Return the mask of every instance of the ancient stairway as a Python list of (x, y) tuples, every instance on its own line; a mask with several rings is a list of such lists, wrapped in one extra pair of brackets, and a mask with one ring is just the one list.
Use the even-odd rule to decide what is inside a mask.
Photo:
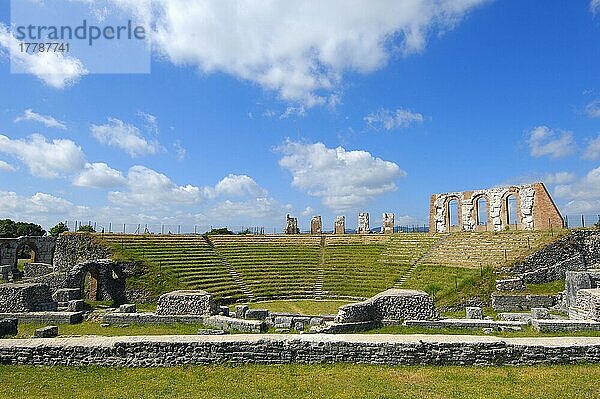
[(317, 299), (320, 299), (323, 295), (324, 266), (325, 236), (322, 235), (320, 241), (320, 255), (319, 266), (317, 274), (317, 278), (314, 289), (314, 294)]
[(446, 235), (443, 235), (424, 253), (415, 261), (406, 273), (404, 273), (396, 283), (393, 288), (400, 288), (412, 275), (416, 269), (424, 260), (428, 258), (433, 251), (438, 248), (447, 237)]
[(218, 257), (220, 261), (227, 269), (232, 278), (239, 287), (244, 294), (249, 300), (253, 300), (255, 298), (252, 292), (240, 277), (239, 275), (231, 265), (214, 246), (214, 245), (207, 236), (203, 235), (204, 240)]

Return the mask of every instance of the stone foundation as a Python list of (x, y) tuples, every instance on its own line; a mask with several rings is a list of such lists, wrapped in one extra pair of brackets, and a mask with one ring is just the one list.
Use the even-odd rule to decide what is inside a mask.
[(350, 363), (393, 365), (474, 365), (478, 366), (600, 363), (600, 343), (597, 337), (516, 338), (484, 336), (400, 335), (268, 335), (264, 334), (248, 335), (241, 334), (217, 336), (209, 335), (126, 337), (51, 338), (42, 340), (20, 339), (0, 339), (0, 364), (25, 364), (34, 365), (147, 367), (154, 366), (179, 366), (197, 364), (280, 364), (299, 363), (303, 364)]
[(531, 308), (536, 308), (543, 307), (548, 308), (552, 307), (558, 303), (558, 296), (540, 295), (516, 295), (492, 294), (492, 306), (494, 310), (506, 312), (509, 311), (514, 311), (531, 310)]
[(575, 299), (568, 309), (569, 318), (575, 320), (587, 320), (600, 321), (600, 289), (579, 289)]

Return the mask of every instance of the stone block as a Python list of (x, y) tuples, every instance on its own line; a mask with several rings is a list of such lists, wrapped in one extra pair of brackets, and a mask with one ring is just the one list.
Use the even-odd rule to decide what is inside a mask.
[(305, 327), (305, 323), (304, 323), (300, 321), (296, 321), (294, 324), (294, 329), (297, 331), (304, 331)]
[(592, 289), (582, 289), (578, 290), (575, 299), (568, 309), (569, 317), (575, 320), (589, 320), (600, 321), (600, 288), (596, 288)]
[(18, 329), (18, 319), (16, 318), (6, 318), (4, 319), (0, 319), (0, 338), (5, 336), (12, 335), (17, 335)]
[(219, 315), (228, 316), (230, 315), (230, 311), (228, 306), (219, 306), (218, 309), (218, 313)]
[(157, 309), (156, 313), (160, 315), (208, 315), (213, 314), (216, 310), (216, 306), (213, 301), (211, 295), (205, 291), (199, 290), (180, 290), (167, 293), (160, 296), (157, 303)]
[(226, 331), (218, 329), (199, 329), (197, 333), (199, 335), (226, 335), (227, 333)]
[(431, 298), (425, 291), (409, 290), (389, 289), (363, 302), (345, 305), (340, 307), (335, 321), (338, 323), (348, 323), (388, 320), (415, 319), (433, 319), (439, 317)]
[(58, 335), (58, 326), (45, 326), (47, 327), (40, 328), (35, 330), (34, 337), (37, 338), (50, 338), (57, 337)]
[(293, 317), (289, 316), (276, 316), (274, 322), (276, 327), (283, 328), (292, 328), (293, 321)]
[(248, 309), (245, 314), (245, 318), (247, 319), (256, 320), (264, 320), (268, 317), (269, 313), (270, 312), (266, 309)]
[(246, 313), (248, 310), (250, 308), (246, 305), (236, 305), (235, 308), (235, 317), (241, 319), (245, 318)]
[(319, 325), (324, 323), (324, 319), (320, 317), (311, 317), (309, 323), (312, 327), (313, 326)]
[(51, 273), (55, 270), (51, 264), (43, 263), (26, 263), (23, 268), (24, 277), (28, 278), (35, 277), (40, 277)]
[(483, 312), (481, 307), (466, 307), (466, 319), (483, 319)]
[(533, 308), (532, 307), (531, 312), (532, 319), (550, 319), (549, 309), (545, 308)]
[(67, 307), (67, 311), (70, 312), (76, 312), (83, 311), (85, 303), (84, 300), (78, 299), (74, 299), (76, 300), (72, 300), (68, 301)]
[(67, 302), (71, 300), (81, 299), (81, 290), (77, 288), (63, 288), (55, 291), (52, 296), (54, 301), (59, 302)]
[(137, 309), (136, 304), (124, 304), (120, 305), (117, 311), (121, 313), (136, 313), (137, 311)]
[(507, 312), (512, 311), (517, 311), (530, 310), (535, 307), (544, 307), (549, 308), (553, 306), (557, 303), (557, 297), (550, 295), (535, 295), (503, 294), (492, 294), (492, 306), (494, 310)]
[(203, 321), (204, 325), (210, 327), (227, 331), (236, 331), (254, 333), (266, 332), (267, 326), (265, 322), (257, 320), (247, 320), (215, 315), (215, 316), (205, 317)]
[(520, 278), (513, 278), (511, 279), (506, 279), (496, 280), (496, 291), (524, 291), (526, 287), (522, 279)]

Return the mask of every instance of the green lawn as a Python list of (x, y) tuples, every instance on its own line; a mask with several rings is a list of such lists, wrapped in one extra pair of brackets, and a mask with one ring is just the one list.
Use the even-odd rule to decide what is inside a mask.
[[(59, 324), (59, 334), (62, 336), (85, 335), (118, 336), (157, 335), (176, 335), (197, 334), (197, 330), (204, 327), (200, 324), (173, 324), (151, 325), (136, 325), (103, 327), (97, 322), (85, 321), (79, 324)], [(14, 338), (30, 338), (33, 336), (35, 329), (46, 326), (48, 324), (26, 323), (18, 323), (18, 335)]]
[(416, 398), (424, 399), (443, 398), (540, 398), (548, 399), (563, 398), (600, 398), (600, 365), (505, 367), (463, 367), (447, 366), (401, 367), (337, 364), (333, 365), (284, 365), (204, 366), (157, 368), (42, 367), (28, 366), (0, 366), (0, 398), (44, 397), (49, 398), (244, 398)]

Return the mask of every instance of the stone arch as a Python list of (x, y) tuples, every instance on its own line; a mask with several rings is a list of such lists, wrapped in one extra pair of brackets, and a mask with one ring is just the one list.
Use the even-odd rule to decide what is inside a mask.
[(17, 242), (15, 253), (15, 257), (13, 265), (13, 270), (17, 270), (17, 266), (19, 257), (19, 252), (25, 248), (30, 248), (31, 254), (30, 263), (35, 263), (39, 261), (39, 256), (40, 250), (38, 244), (35, 240), (28, 238), (20, 238)]
[(81, 293), (82, 298), (93, 300), (111, 300), (116, 303), (123, 303), (125, 300), (125, 281), (126, 277), (121, 264), (115, 263), (110, 260), (94, 260), (80, 263), (74, 266), (69, 272), (70, 285), (75, 288), (79, 288)]
[[(472, 219), (474, 222), (474, 231), (487, 231), (492, 224), (490, 212), (490, 199), (488, 195), (484, 193), (475, 194), (472, 198), (473, 209), (472, 212)], [(485, 212), (481, 212), (481, 208), (484, 201), (485, 205)]]
[[(517, 187), (511, 187), (507, 192), (503, 194), (501, 204), (501, 212), (502, 228), (505, 229), (507, 228), (512, 229), (522, 229), (522, 219), (521, 202), (519, 190)], [(514, 208), (515, 206), (514, 215), (511, 215), (509, 207), (509, 203), (511, 202), (511, 198), (514, 198)]]
[[(446, 198), (444, 205), (445, 215), (445, 223), (447, 227), (447, 231), (451, 232), (456, 231), (462, 231), (462, 221), (461, 202), (459, 197), (455, 195), (451, 195)], [(453, 202), (457, 203), (456, 204), (456, 210), (454, 211), (456, 214), (456, 225), (452, 225), (452, 214)]]

